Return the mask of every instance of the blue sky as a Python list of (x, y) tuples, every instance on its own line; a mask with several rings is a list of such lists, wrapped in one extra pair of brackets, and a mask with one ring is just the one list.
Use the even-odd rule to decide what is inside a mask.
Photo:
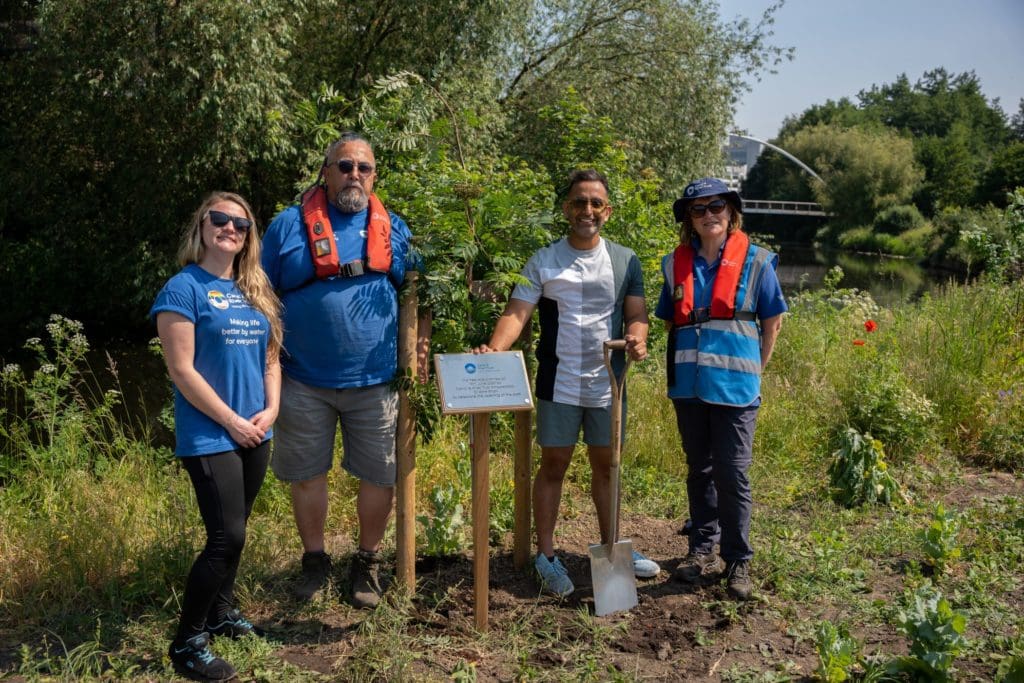
[[(928, 70), (942, 66), (954, 74), (973, 70), (980, 79), (982, 90), (989, 100), (999, 96), (1001, 108), (1009, 115), (1014, 115), (1024, 94), (1024, 0), (788, 0), (776, 14), (772, 44), (796, 48), (793, 60), (779, 64), (776, 74), (765, 74), (760, 82), (752, 82), (752, 92), (741, 94), (735, 121), (737, 127), (765, 140), (775, 136), (785, 116), (802, 113), (807, 107), (846, 96), (855, 102), (857, 91), (893, 81), (904, 72), (913, 84)], [(770, 0), (719, 0), (722, 19), (729, 21), (738, 15), (757, 19), (770, 4)]]

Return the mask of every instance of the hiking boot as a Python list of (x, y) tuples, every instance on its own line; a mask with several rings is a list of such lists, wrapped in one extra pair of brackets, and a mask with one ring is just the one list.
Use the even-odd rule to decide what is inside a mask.
[(210, 637), (208, 633), (203, 632), (185, 641), (184, 645), (180, 646), (173, 642), (170, 646), (168, 653), (174, 668), (178, 673), (190, 679), (202, 681), (227, 681), (233, 679), (236, 675), (235, 669), (228, 663), (214, 655), (208, 648)]
[(232, 608), (219, 620), (207, 619), (207, 630), (212, 638), (223, 636), (233, 639), (237, 639), (250, 634), (262, 638), (266, 635), (264, 630), (257, 627), (245, 618), (237, 608)]
[(301, 575), (291, 591), (299, 599), (305, 601), (311, 600), (318, 592), (326, 586), (331, 572), (331, 559), (324, 551), (304, 552), (301, 562)]
[(357, 553), (353, 556), (350, 568), (350, 584), (351, 588), (350, 599), (352, 605), (361, 609), (371, 609), (377, 606), (383, 591), (380, 581), (380, 566), (382, 562), (380, 553), (359, 549)]
[(676, 569), (673, 576), (676, 580), (688, 583), (697, 583), (702, 576), (718, 574), (722, 569), (722, 564), (720, 558), (712, 552), (704, 553), (690, 552)]
[(660, 566), (655, 562), (649, 559), (637, 551), (632, 551), (632, 558), (635, 577), (640, 578), (652, 578), (657, 576), (660, 572)]
[(567, 570), (562, 564), (557, 556), (550, 560), (542, 553), (538, 553), (535, 562), (535, 568), (539, 576), (541, 587), (543, 591), (561, 598), (568, 596), (574, 591), (574, 586), (568, 576)]
[(728, 593), (735, 598), (743, 601), (751, 599), (752, 591), (753, 588), (749, 572), (749, 561), (743, 560), (729, 563), (726, 572)]

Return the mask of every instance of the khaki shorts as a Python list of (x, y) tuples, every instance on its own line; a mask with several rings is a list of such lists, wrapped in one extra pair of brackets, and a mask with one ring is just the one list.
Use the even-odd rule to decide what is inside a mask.
[(279, 480), (290, 482), (304, 481), (326, 474), (332, 468), (336, 427), (340, 418), (344, 456), (341, 466), (358, 479), (383, 487), (394, 486), (396, 478), (395, 442), (398, 405), (397, 393), (387, 384), (339, 389), (309, 386), (282, 374), (281, 407), (274, 428), (274, 452), (270, 467)]
[[(583, 431), (583, 440), (588, 446), (607, 447), (611, 442), (611, 406), (597, 407), (582, 407), (538, 399), (537, 404), (537, 442), (542, 447), (562, 447), (573, 446), (578, 442), (581, 426)], [(626, 404), (623, 400), (622, 409), (622, 441), (625, 441), (626, 411)]]

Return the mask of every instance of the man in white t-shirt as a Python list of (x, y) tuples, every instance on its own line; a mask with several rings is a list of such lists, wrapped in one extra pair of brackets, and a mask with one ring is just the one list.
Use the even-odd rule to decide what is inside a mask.
[[(537, 351), (538, 365), (536, 381), (538, 441), (542, 449), (541, 464), (534, 483), (533, 500), (538, 547), (535, 563), (543, 590), (565, 598), (575, 589), (561, 561), (554, 555), (553, 536), (565, 475), (582, 427), (592, 471), (592, 496), (598, 515), (602, 543), (607, 543), (613, 509), (610, 504), (611, 448), (610, 384), (603, 360), (603, 341), (624, 338), (630, 358), (642, 361), (647, 355), (648, 322), (640, 263), (634, 251), (600, 237), (600, 230), (612, 213), (606, 177), (594, 170), (575, 170), (569, 178), (567, 195), (562, 207), (570, 228), (568, 235), (533, 254), (521, 274), (529, 283), (517, 285), (488, 343), (474, 350), (478, 353), (508, 350), (537, 307), (541, 332)], [(649, 579), (661, 570), (655, 562), (634, 551), (635, 575)], [(624, 359), (620, 352), (612, 361), (620, 372)]]

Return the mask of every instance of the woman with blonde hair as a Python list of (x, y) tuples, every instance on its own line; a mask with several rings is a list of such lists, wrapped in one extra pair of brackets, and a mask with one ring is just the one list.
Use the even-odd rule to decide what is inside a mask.
[(260, 243), (252, 210), (244, 199), (235, 193), (215, 192), (205, 198), (186, 229), (178, 256), (182, 270), (169, 280), (158, 295), (149, 315), (155, 318), (175, 396), (176, 455), (191, 478), (207, 535), (206, 545), (193, 564), (186, 583), (178, 629), (168, 653), (176, 671), (195, 680), (227, 680), (235, 676), (234, 667), (211, 653), (208, 647), (211, 636), (238, 637), (263, 633), (244, 618), (234, 603), (234, 582), (245, 539), (246, 523), (267, 469), (272, 425), (277, 417), (280, 391), (279, 353), (282, 336), (279, 302), (260, 264)]

